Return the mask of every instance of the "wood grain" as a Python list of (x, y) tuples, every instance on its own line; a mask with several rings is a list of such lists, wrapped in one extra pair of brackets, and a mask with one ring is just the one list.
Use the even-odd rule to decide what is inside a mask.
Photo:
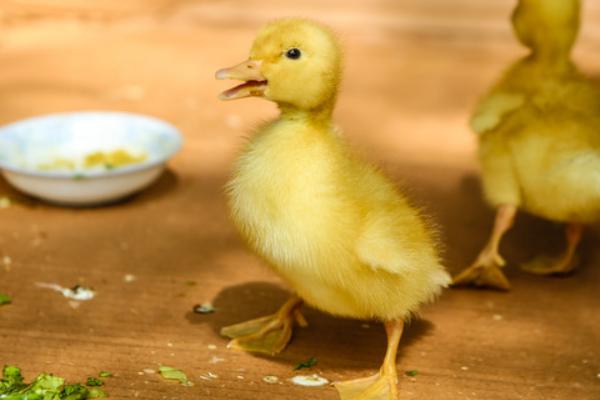
[[(20, 196), (0, 180), (0, 193), (21, 202), (0, 212), (0, 257), (10, 257), (10, 265), (0, 264), (0, 291), (14, 296), (14, 304), (0, 308), (0, 362), (21, 365), (29, 378), (45, 369), (77, 382), (104, 369), (118, 374), (105, 385), (112, 399), (336, 399), (333, 387), (311, 389), (291, 385), (294, 364), (313, 356), (319, 361), (314, 370), (332, 381), (368, 375), (378, 369), (385, 347), (385, 336), (379, 324), (337, 319), (308, 309), (309, 328), (298, 331), (289, 349), (274, 359), (227, 351), (219, 327), (274, 311), (287, 295), (284, 287), (240, 242), (227, 218), (222, 192), (233, 157), (251, 126), (275, 114), (275, 107), (258, 99), (222, 104), (215, 97), (227, 85), (213, 80), (214, 70), (244, 59), (257, 28), (269, 19), (290, 15), (312, 16), (335, 27), (346, 47), (345, 81), (336, 117), (350, 143), (365, 157), (382, 165), (439, 224), (447, 267), (455, 272), (472, 261), (491, 227), (492, 211), (481, 201), (473, 139), (465, 123), (475, 100), (513, 59), (524, 53), (512, 36), (507, 22), (514, 0), (394, 0), (220, 1), (105, 1), (9, 0), (0, 3), (0, 123), (40, 114), (79, 109), (113, 109), (147, 113), (172, 121), (183, 131), (186, 143), (158, 184), (130, 200), (110, 207), (66, 210)], [(560, 226), (522, 215), (502, 245), (515, 289), (510, 293), (450, 289), (409, 326), (398, 361), (400, 371), (418, 369), (417, 377), (400, 376), (401, 399), (590, 400), (600, 399), (600, 296), (600, 239), (597, 228), (590, 228), (583, 246), (584, 264), (575, 275), (560, 279), (531, 277), (518, 271), (515, 265), (540, 252), (557, 251), (562, 245)], [(576, 60), (586, 72), (600, 77), (600, 1), (587, 0)], [(74, 308), (60, 294), (35, 287), (34, 282), (91, 285), (99, 292), (95, 299)], [(197, 384), (189, 388), (172, 384), (142, 370), (158, 368), (159, 363), (179, 367)], [(218, 310), (212, 315), (192, 314), (192, 305), (211, 300)], [(264, 375), (278, 375), (281, 384), (263, 383)], [(133, 273), (138, 280), (126, 283), (124, 275)], [(202, 379), (209, 372), (219, 375), (217, 379)]]

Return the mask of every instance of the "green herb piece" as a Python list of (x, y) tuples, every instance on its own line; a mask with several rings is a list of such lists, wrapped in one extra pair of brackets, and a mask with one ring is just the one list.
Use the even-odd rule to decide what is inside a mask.
[(405, 371), (405, 375), (410, 377), (414, 377), (418, 375), (418, 370), (407, 370), (409, 371)]
[(6, 365), (3, 369), (3, 375), (0, 381), (0, 394), (8, 394), (20, 390), (26, 386), (23, 381), (24, 381), (20, 369), (14, 366)]
[(85, 179), (85, 175), (81, 174), (77, 174), (73, 175), (72, 179), (77, 180), (81, 180)]
[(195, 286), (197, 283), (196, 282), (192, 280), (189, 280), (184, 283), (188, 286)]
[(106, 371), (101, 371), (100, 370), (99, 377), (103, 378), (112, 377), (114, 376), (112, 372)]
[(295, 367), (294, 370), (297, 370), (310, 368), (317, 364), (318, 360), (314, 357), (312, 357), (307, 360), (303, 362), (298, 363)]
[(10, 304), (12, 303), (12, 299), (10, 296), (3, 294), (0, 293), (0, 306)]
[(169, 380), (175, 380), (179, 381), (182, 385), (187, 386), (191, 386), (194, 384), (190, 381), (189, 381), (185, 373), (178, 369), (172, 367), (166, 366), (159, 366), (159, 372), (162, 377)]
[(84, 386), (80, 384), (73, 384), (69, 385), (65, 385), (62, 391), (59, 395), (60, 400), (84, 400), (88, 399), (89, 395), (89, 390)]
[(96, 388), (90, 388), (89, 391), (88, 399), (100, 398), (104, 398), (108, 396), (107, 395), (102, 389)]
[(105, 383), (99, 379), (92, 377), (88, 377), (87, 380), (86, 385), (89, 386), (101, 386)]

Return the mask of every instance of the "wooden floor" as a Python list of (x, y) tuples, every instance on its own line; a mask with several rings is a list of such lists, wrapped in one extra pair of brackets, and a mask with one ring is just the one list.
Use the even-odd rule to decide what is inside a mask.
[[(47, 370), (79, 382), (103, 369), (117, 374), (105, 384), (112, 399), (337, 399), (334, 387), (308, 388), (291, 384), (294, 364), (313, 356), (319, 360), (313, 370), (332, 381), (374, 374), (383, 356), (386, 335), (378, 324), (338, 319), (307, 309), (310, 327), (297, 332), (290, 347), (279, 357), (265, 358), (229, 351), (218, 333), (220, 326), (273, 312), (287, 295), (282, 283), (242, 246), (228, 219), (222, 192), (233, 158), (249, 128), (276, 113), (273, 105), (255, 99), (223, 104), (215, 98), (228, 84), (212, 80), (215, 69), (243, 60), (256, 31), (266, 20), (291, 15), (314, 17), (335, 27), (347, 49), (345, 81), (336, 116), (352, 146), (367, 158), (382, 165), (439, 224), (446, 247), (443, 255), (449, 270), (456, 272), (473, 259), (491, 227), (492, 212), (481, 200), (473, 138), (465, 123), (476, 99), (512, 60), (524, 53), (513, 38), (506, 20), (515, 0), (348, 0), (266, 1), (105, 0), (91, 3), (87, 0), (5, 0), (0, 3), (0, 123), (6, 123), (34, 115), (67, 110), (110, 109), (146, 113), (169, 120), (181, 129), (187, 142), (158, 184), (131, 200), (115, 206), (91, 209), (67, 209), (46, 205), (18, 194), (0, 180), (0, 194), (21, 202), (0, 211), (0, 292), (12, 295), (15, 303), (0, 308), (0, 362), (21, 365), (28, 378)], [(582, 248), (584, 264), (575, 275), (564, 278), (535, 278), (520, 272), (515, 265), (540, 252), (555, 252), (563, 245), (560, 227), (522, 214), (501, 248), (510, 262), (508, 273), (515, 289), (509, 293), (450, 289), (409, 326), (398, 361), (399, 371), (418, 370), (417, 377), (400, 376), (401, 399), (600, 400), (600, 232), (590, 227)], [(600, 0), (587, 0), (576, 58), (582, 70), (600, 77)], [(98, 297), (77, 307), (58, 293), (36, 287), (35, 282), (93, 285)], [(166, 382), (150, 372), (161, 364), (182, 368), (196, 385), (185, 387)], [(209, 316), (191, 313), (193, 304), (212, 301), (217, 311)], [(265, 375), (278, 376), (279, 384), (264, 383)], [(128, 273), (138, 278), (131, 283), (123, 280)]]

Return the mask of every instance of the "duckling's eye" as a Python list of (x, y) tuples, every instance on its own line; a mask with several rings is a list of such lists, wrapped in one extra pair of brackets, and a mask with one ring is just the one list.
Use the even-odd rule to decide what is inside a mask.
[(300, 58), (302, 53), (301, 52), (298, 48), (291, 48), (293, 49), (289, 49), (285, 54), (286, 57), (293, 60), (296, 60)]

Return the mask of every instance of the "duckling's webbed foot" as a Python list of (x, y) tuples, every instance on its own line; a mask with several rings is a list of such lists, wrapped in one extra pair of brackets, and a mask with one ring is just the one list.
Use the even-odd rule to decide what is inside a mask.
[(565, 234), (567, 242), (567, 247), (563, 254), (557, 257), (552, 257), (544, 255), (538, 256), (532, 260), (519, 266), (522, 270), (533, 274), (540, 275), (567, 274), (573, 271), (579, 264), (579, 258), (576, 253), (577, 247), (581, 239), (584, 227), (580, 224), (570, 224), (566, 226)]
[(509, 290), (511, 285), (501, 269), (506, 264), (504, 260), (500, 255), (498, 251), (501, 238), (512, 225), (517, 211), (517, 207), (510, 205), (504, 205), (498, 208), (494, 227), (491, 238), (479, 255), (477, 259), (471, 266), (464, 270), (453, 278), (453, 285), (471, 285), (494, 288), (502, 290)]
[(468, 268), (453, 278), (452, 286), (468, 285), (472, 285), (480, 287), (489, 287), (504, 290), (510, 290), (510, 283), (501, 269), (504, 264), (493, 262), (484, 263), (479, 261), (479, 258), (478, 261)]
[(335, 386), (338, 391), (341, 400), (398, 400), (398, 391), (397, 387), (398, 379), (396, 367), (396, 358), (399, 342), (402, 335), (404, 323), (401, 321), (386, 322), (386, 329), (388, 337), (388, 347), (384, 361), (379, 373), (370, 377), (335, 383)]
[(381, 373), (365, 378), (335, 383), (335, 386), (338, 391), (341, 400), (395, 400), (398, 398), (397, 383), (398, 379), (396, 375), (385, 374)]
[(272, 355), (279, 353), (285, 348), (291, 339), (294, 324), (304, 327), (308, 325), (300, 310), (303, 301), (297, 297), (293, 297), (285, 303), (277, 313), (272, 315), (221, 328), (221, 335), (228, 337), (232, 339), (228, 345), (229, 348)]

